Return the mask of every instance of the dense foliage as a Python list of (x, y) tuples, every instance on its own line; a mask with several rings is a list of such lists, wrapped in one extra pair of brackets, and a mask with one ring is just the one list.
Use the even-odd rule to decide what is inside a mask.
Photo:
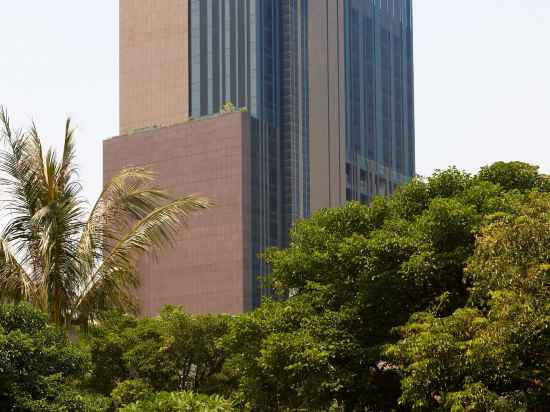
[(82, 391), (77, 391), (74, 383), (83, 378), (88, 365), (88, 359), (85, 353), (69, 343), (63, 331), (47, 323), (47, 317), (36, 309), (26, 304), (17, 305), (0, 305), (0, 411), (54, 411), (96, 411), (101, 402), (100, 398), (93, 399)]
[[(399, 189), (392, 197), (376, 199), (368, 206), (351, 203), (342, 208), (321, 211), (294, 227), (289, 248), (269, 250), (264, 257), (272, 266), (272, 282), (282, 299), (266, 300), (260, 308), (240, 316), (188, 315), (180, 307), (166, 307), (158, 317), (143, 320), (109, 311), (81, 334), (77, 344), (71, 346), (59, 330), (46, 325), (46, 319), (34, 312), (8, 322), (0, 319), (2, 338), (10, 333), (25, 334), (37, 315), (42, 329), (56, 331), (57, 341), (38, 341), (72, 354), (44, 359), (36, 372), (44, 389), (20, 399), (76, 399), (82, 406), (58, 410), (89, 410), (89, 403), (105, 411), (217, 410), (285, 411), (545, 411), (550, 399), (550, 183), (534, 166), (517, 162), (493, 164), (473, 176), (451, 168), (426, 179), (417, 179)], [(15, 374), (9, 384), (0, 376), (0, 385), (19, 385)], [(34, 356), (20, 361), (32, 371)], [(23, 306), (5, 306), (7, 312)], [(13, 410), (43, 410), (21, 407)], [(62, 389), (56, 382), (68, 383)]]
[(107, 412), (123, 408), (128, 411), (230, 411), (231, 404), (218, 395), (196, 395), (192, 392), (213, 392), (225, 385), (225, 379), (221, 373), (224, 358), (223, 352), (216, 344), (216, 340), (227, 332), (227, 316), (208, 316), (192, 317), (173, 307), (167, 307), (159, 318), (139, 320), (127, 316), (110, 314), (104, 318), (100, 326), (93, 327), (82, 336), (78, 344), (71, 343), (63, 330), (47, 323), (47, 315), (27, 304), (0, 305), (0, 411), (28, 411)]
[(550, 195), (534, 193), (516, 215), (498, 215), (480, 233), (475, 252), (467, 268), (467, 279), (471, 282), (469, 307), (457, 309), (451, 316), (438, 317), (431, 313), (416, 313), (407, 324), (399, 329), (403, 339), (396, 345), (389, 347), (388, 352), (404, 369), (402, 401), (420, 410), (434, 410), (441, 404), (443, 410), (470, 410), (474, 411), (497, 410), (542, 410), (550, 404)]
[(218, 396), (210, 396), (198, 394), (191, 392), (161, 392), (151, 397), (128, 405), (118, 410), (121, 412), (181, 412), (186, 411), (209, 412), (228, 412), (233, 410), (232, 404), (226, 400)]
[(228, 316), (218, 315), (190, 316), (177, 307), (166, 307), (157, 318), (137, 320), (131, 317), (110, 313), (105, 316), (100, 325), (91, 327), (82, 340), (83, 344), (91, 354), (92, 370), (89, 383), (92, 388), (107, 395), (113, 390), (121, 392), (120, 385), (130, 380), (134, 383), (126, 383), (128, 390), (137, 391), (145, 385), (156, 391), (190, 390), (209, 393), (221, 391), (226, 383), (227, 377), (221, 372), (226, 354), (216, 341), (227, 333), (229, 320)]
[[(547, 309), (549, 304), (548, 295), (541, 296), (536, 304), (528, 301), (525, 293), (515, 293), (511, 280), (533, 276), (530, 268), (548, 264), (547, 248), (540, 239), (550, 234), (547, 213), (532, 218), (521, 245), (494, 244), (502, 229), (512, 234), (521, 233), (514, 225), (525, 220), (529, 210), (540, 211), (549, 203), (547, 178), (538, 174), (536, 167), (517, 162), (495, 164), (472, 176), (452, 168), (435, 174), (426, 180), (415, 180), (390, 197), (375, 199), (369, 207), (351, 203), (343, 208), (322, 211), (294, 227), (290, 248), (267, 252), (267, 260), (272, 264), (274, 285), (281, 291), (290, 291), (291, 298), (281, 302), (267, 302), (254, 312), (239, 318), (232, 324), (225, 342), (233, 354), (231, 360), (239, 371), (239, 391), (242, 404), (257, 410), (327, 409), (335, 404), (346, 410), (435, 410), (459, 410), (457, 405), (465, 405), (463, 410), (483, 410), (484, 404), (526, 405), (532, 410), (550, 400), (545, 382), (548, 371)], [(482, 334), (471, 334), (479, 352), (466, 351), (479, 374), (467, 369), (461, 374), (455, 366), (465, 361), (457, 356), (454, 365), (446, 354), (442, 354), (446, 369), (437, 363), (437, 351), (454, 343), (448, 336), (448, 328), (460, 328), (459, 319), (472, 321)], [(501, 346), (511, 345), (509, 356), (516, 356), (516, 363), (507, 363), (508, 368), (531, 382), (507, 375), (496, 381), (490, 375), (495, 369), (504, 374), (501, 363), (486, 367), (480, 357), (483, 348), (496, 350), (498, 338)], [(527, 328), (521, 325), (536, 314), (538, 320)], [(517, 261), (520, 257), (530, 264), (520, 271)], [(456, 374), (455, 389), (448, 387), (446, 381)], [(499, 250), (515, 251), (516, 257), (508, 256)], [(495, 360), (503, 353), (497, 351), (492, 354)], [(477, 324), (484, 315), (486, 326)], [(519, 313), (509, 313), (513, 304)], [(493, 362), (488, 353), (484, 362)], [(544, 281), (538, 280), (537, 287), (542, 288)], [(430, 384), (423, 388), (421, 378)], [(539, 230), (537, 236), (528, 230)]]

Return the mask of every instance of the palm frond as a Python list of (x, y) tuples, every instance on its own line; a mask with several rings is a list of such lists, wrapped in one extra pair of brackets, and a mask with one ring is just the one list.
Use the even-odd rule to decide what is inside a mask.
[(77, 175), (77, 171), (75, 159), (76, 159), (75, 140), (74, 138), (75, 134), (75, 128), (72, 127), (71, 119), (66, 119), (63, 152), (59, 172), (58, 170), (59, 181), (58, 183), (62, 186), (68, 183), (73, 176)]
[(11, 127), (11, 123), (9, 115), (6, 109), (2, 106), (0, 106), (0, 123), (2, 127), (1, 134), (3, 142), (8, 143), (13, 140), (17, 136), (22, 133), (19, 131), (14, 131)]
[(117, 307), (123, 310), (133, 310), (133, 292), (139, 282), (136, 272), (136, 261), (145, 254), (156, 254), (162, 248), (174, 243), (177, 232), (181, 227), (186, 225), (189, 214), (206, 208), (210, 205), (209, 201), (203, 198), (194, 196), (187, 196), (172, 201), (151, 211), (148, 215), (137, 221), (131, 229), (111, 248), (101, 264), (90, 278), (75, 308), (75, 312), (84, 313), (86, 318), (93, 316), (97, 309), (102, 307), (107, 301), (111, 307)]
[[(131, 220), (135, 221), (148, 214), (156, 208), (163, 205), (169, 199), (167, 195), (159, 193), (155, 201), (146, 202), (144, 198), (152, 197), (151, 192), (159, 192), (150, 188), (154, 176), (149, 170), (142, 168), (126, 168), (113, 177), (103, 190), (96, 202), (93, 206), (87, 221), (83, 228), (78, 251), (80, 261), (82, 265), (82, 272), (91, 273), (103, 257), (104, 252), (107, 247), (117, 243), (130, 226)], [(130, 211), (139, 205), (143, 210), (142, 217)], [(144, 202), (149, 204), (143, 206)]]
[(64, 315), (61, 307), (71, 307), (76, 299), (76, 292), (83, 279), (77, 260), (77, 247), (83, 223), (83, 202), (80, 196), (81, 188), (75, 178), (73, 128), (67, 120), (63, 156), (59, 161), (54, 150), (50, 149), (44, 154), (40, 137), (34, 123), (27, 134), (11, 132), (9, 118), (3, 110), (1, 114), (4, 127), (3, 135), (8, 148), (0, 153), (0, 171), (3, 175), (0, 182), (8, 196), (3, 209), (8, 214), (9, 222), (3, 230), (3, 237), (14, 246), (14, 252), (20, 258), (21, 266), (29, 268), (35, 289), (42, 291), (43, 299), (47, 301), (53, 320), (60, 322)]
[(9, 245), (4, 239), (0, 239), (0, 297), (2, 300), (17, 301), (25, 300), (30, 301), (34, 300), (34, 289), (32, 280), (20, 265), (12, 251)]
[(75, 131), (69, 118), (65, 124), (64, 146), (61, 156), (51, 149), (44, 151), (39, 133), (34, 122), (28, 132), (12, 130), (8, 113), (0, 106), (0, 136), (6, 147), (0, 151), (0, 186), (8, 197), (2, 200), (1, 212), (6, 215), (8, 222), (0, 236), (0, 299), (24, 299), (32, 302), (48, 312), (53, 321), (62, 324), (77, 318), (86, 319), (107, 308), (131, 311), (136, 309), (134, 292), (137, 285), (136, 261), (145, 254), (156, 254), (163, 247), (173, 244), (179, 229), (186, 224), (189, 214), (208, 207), (210, 203), (202, 197), (190, 196), (174, 199), (164, 191), (154, 187), (154, 174), (145, 168), (127, 168), (116, 175), (104, 189), (86, 220), (75, 158)]
[[(114, 224), (123, 225), (128, 223), (129, 219), (138, 219), (144, 216), (143, 214), (135, 213), (137, 208), (141, 205), (143, 206), (147, 192), (156, 192), (150, 187), (155, 177), (149, 169), (134, 167), (124, 169), (112, 178), (110, 182), (106, 185), (92, 209), (88, 220), (87, 233), (94, 227), (110, 224)], [(146, 216), (152, 210), (159, 205), (158, 201), (153, 204), (145, 205), (144, 209)], [(158, 194), (157, 199), (164, 202), (169, 198), (164, 194)]]
[(24, 266), (28, 264), (32, 265), (33, 274), (39, 273), (40, 263), (36, 259), (36, 253), (30, 253), (38, 250), (37, 240), (31, 224), (31, 218), (40, 206), (40, 186), (38, 177), (36, 173), (37, 165), (31, 164), (29, 154), (29, 137), (20, 131), (13, 131), (10, 124), (10, 118), (3, 108), (0, 112), (0, 119), (3, 125), (2, 136), (7, 148), (0, 152), (0, 184), (7, 198), (2, 200), (2, 212), (9, 221), (8, 225), (4, 228), (2, 237), (13, 246), (15, 254), (21, 258), (20, 262)]

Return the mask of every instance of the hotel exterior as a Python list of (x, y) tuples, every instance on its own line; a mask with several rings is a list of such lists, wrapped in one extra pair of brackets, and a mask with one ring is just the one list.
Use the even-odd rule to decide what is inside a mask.
[[(104, 141), (104, 179), (127, 165), (147, 165), (157, 172), (159, 185), (177, 193), (201, 193), (214, 200), (216, 206), (191, 222), (189, 229), (182, 233), (175, 248), (166, 252), (158, 261), (145, 260), (139, 265), (142, 282), (138, 294), (144, 315), (156, 314), (164, 304), (181, 304), (190, 312), (242, 312), (256, 306), (271, 291), (260, 279), (270, 270), (256, 255), (270, 246), (286, 246), (291, 223), (321, 208), (339, 206), (350, 200), (367, 202), (375, 196), (387, 194), (414, 175), (414, 105), (411, 0), (120, 0), (120, 136)], [(220, 114), (227, 101), (236, 108)]]

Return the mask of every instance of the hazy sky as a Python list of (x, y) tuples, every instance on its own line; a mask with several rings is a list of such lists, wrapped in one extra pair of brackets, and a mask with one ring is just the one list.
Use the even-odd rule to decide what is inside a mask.
[[(469, 171), (496, 160), (522, 160), (541, 165), (543, 171), (550, 172), (550, 55), (548, 43), (550, 36), (550, 0), (414, 0), (417, 172), (424, 175), (452, 164)], [(64, 118), (70, 115), (79, 127), (78, 157), (87, 197), (95, 197), (101, 188), (101, 143), (104, 138), (118, 134), (118, 2), (114, 0), (0, 0), (2, 19), (0, 26), (0, 104), (8, 108), (16, 125), (25, 126), (34, 118), (46, 142), (56, 145), (61, 143)]]

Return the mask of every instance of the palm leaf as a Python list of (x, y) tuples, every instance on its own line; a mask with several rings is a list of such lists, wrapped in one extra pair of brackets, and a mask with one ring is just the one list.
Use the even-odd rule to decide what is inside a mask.
[(169, 198), (164, 192), (149, 187), (153, 180), (153, 175), (149, 170), (141, 168), (127, 168), (118, 173), (105, 187), (93, 207), (87, 221), (84, 226), (78, 249), (79, 260), (82, 266), (81, 271), (88, 274), (94, 271), (96, 267), (103, 257), (104, 251), (118, 242), (120, 238), (128, 229), (132, 223), (146, 216), (158, 207), (165, 205)]
[(100, 265), (90, 278), (75, 308), (75, 312), (84, 314), (85, 318), (92, 317), (101, 307), (115, 307), (127, 311), (135, 311), (133, 293), (139, 282), (136, 272), (136, 261), (145, 254), (151, 254), (156, 255), (162, 248), (173, 244), (178, 230), (186, 224), (189, 214), (208, 207), (210, 203), (204, 198), (192, 196), (188, 196), (171, 201), (163, 206), (154, 208), (148, 215), (137, 221), (129, 231), (109, 250), (108, 254)]
[(18, 301), (24, 300), (31, 301), (35, 299), (33, 284), (32, 280), (19, 264), (10, 248), (9, 244), (2, 238), (0, 241), (0, 296), (1, 300)]
[(37, 167), (29, 162), (29, 137), (18, 131), (12, 131), (10, 121), (6, 111), (0, 107), (0, 119), (3, 125), (2, 134), (3, 139), (8, 149), (0, 152), (0, 171), (2, 175), (0, 179), (0, 184), (3, 188), (7, 199), (2, 199), (2, 211), (9, 222), (3, 231), (3, 238), (13, 246), (15, 254), (22, 259), (20, 263), (24, 266), (30, 265), (35, 276), (40, 271), (40, 262), (36, 259), (38, 247), (38, 241), (31, 225), (31, 219), (39, 205), (39, 186), (38, 177), (34, 171)]
[(162, 190), (153, 187), (154, 175), (145, 168), (127, 168), (118, 173), (105, 188), (90, 212), (88, 219), (84, 219), (84, 208), (75, 160), (75, 131), (69, 118), (65, 123), (64, 146), (60, 157), (51, 149), (45, 152), (37, 129), (34, 123), (27, 133), (12, 130), (7, 112), (0, 106), (1, 137), (7, 149), (0, 151), (0, 185), (8, 198), (2, 200), (2, 210), (10, 222), (4, 227), (0, 239), (0, 299), (29, 300), (49, 312), (52, 320), (60, 324), (79, 319), (87, 319), (96, 315), (99, 311), (110, 308), (133, 312), (136, 308), (134, 292), (137, 285), (136, 262), (143, 254), (158, 253), (162, 248), (173, 244), (178, 230), (186, 224), (189, 214), (208, 207), (208, 201), (200, 197), (190, 196), (174, 199)]

